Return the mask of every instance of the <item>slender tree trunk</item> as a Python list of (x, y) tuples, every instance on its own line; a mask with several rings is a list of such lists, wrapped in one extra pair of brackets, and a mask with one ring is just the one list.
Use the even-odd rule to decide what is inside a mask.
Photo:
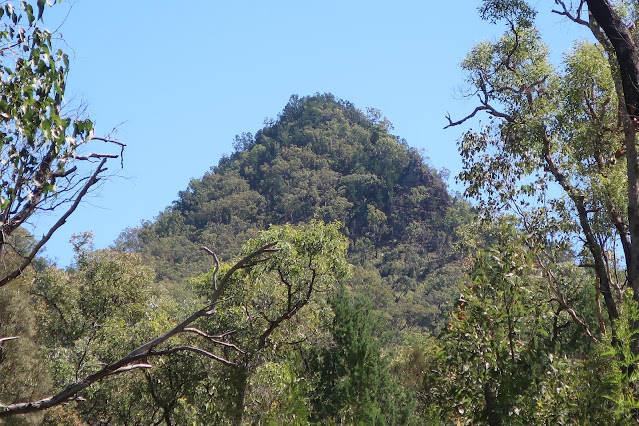
[(495, 392), (491, 386), (490, 382), (486, 382), (483, 389), (484, 393), (485, 406), (484, 411), (485, 419), (490, 426), (501, 426), (502, 422), (498, 412), (497, 411), (497, 402)]

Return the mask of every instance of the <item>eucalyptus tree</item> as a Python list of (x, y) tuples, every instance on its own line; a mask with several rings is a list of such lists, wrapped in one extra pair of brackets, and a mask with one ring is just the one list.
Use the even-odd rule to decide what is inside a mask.
[[(571, 250), (582, 266), (593, 270), (592, 286), (596, 288), (595, 305), (599, 311), (601, 298), (603, 309), (597, 329), (604, 334), (619, 317), (619, 305), (626, 282), (631, 283), (637, 294), (634, 256), (638, 256), (639, 233), (633, 231), (634, 224), (639, 218), (634, 207), (636, 195), (636, 171), (635, 129), (624, 98), (623, 70), (618, 66), (615, 51), (596, 20), (584, 18), (586, 2), (556, 2), (556, 13), (588, 28), (598, 42), (577, 41), (558, 68), (550, 62), (547, 48), (534, 24), (535, 11), (523, 1), (485, 1), (480, 9), (483, 17), (492, 21), (505, 20), (508, 30), (498, 41), (479, 43), (461, 65), (467, 71), (471, 94), (480, 101), (472, 113), (458, 121), (450, 120), (449, 127), (460, 124), (482, 112), (488, 113), (489, 122), (477, 131), (468, 131), (463, 137), (460, 150), (465, 167), (459, 178), (468, 183), (467, 194), (476, 198), (486, 214), (494, 214), (503, 207), (520, 216), (523, 229), (528, 233), (530, 245), (551, 286), (556, 287), (557, 279), (549, 266), (567, 250)], [(624, 11), (630, 20), (634, 11), (622, 2), (614, 3), (602, 2), (614, 16)], [(557, 295), (557, 302), (563, 310), (571, 309), (564, 295)], [(573, 319), (579, 321), (577, 313)]]
[(326, 299), (334, 286), (345, 279), (349, 271), (346, 259), (346, 242), (336, 223), (312, 222), (304, 227), (274, 226), (246, 243), (239, 260), (230, 264), (222, 263), (214, 251), (203, 248), (212, 258), (213, 270), (192, 281), (196, 293), (184, 300), (171, 298), (152, 285), (152, 271), (141, 263), (139, 254), (107, 250), (80, 252), (75, 270), (63, 271), (52, 267), (41, 273), (33, 289), (45, 351), (53, 368), (54, 394), (34, 401), (0, 405), (0, 417), (35, 412), (73, 401), (82, 403), (57, 410), (50, 417), (77, 414), (90, 423), (152, 423), (184, 424), (199, 420), (214, 424), (238, 424), (286, 414), (286, 409), (301, 413), (308, 404), (303, 392), (292, 392), (302, 379), (294, 356), (301, 345), (311, 345), (328, 339), (326, 330), (332, 314)]
[[(107, 159), (119, 157), (117, 153), (97, 153), (92, 151), (97, 141), (115, 143), (120, 149), (124, 144), (95, 136), (92, 121), (82, 115), (81, 109), (74, 110), (64, 101), (69, 67), (69, 56), (59, 48), (59, 36), (41, 26), (45, 5), (45, 0), (38, 0), (35, 6), (27, 2), (4, 1), (0, 10), (0, 160), (0, 260), (2, 267), (0, 274), (0, 286), (4, 286), (20, 275), (32, 261), (42, 247), (73, 212), (86, 194), (103, 176)], [(15, 252), (9, 238), (17, 229), (33, 223), (36, 217), (52, 211), (58, 213), (58, 219), (26, 253), (16, 253), (20, 259), (18, 263), (5, 261), (8, 252)]]
[[(43, 15), (48, 2), (38, 1), (3, 1), (0, 5), (0, 285), (3, 291), (3, 325), (0, 336), (3, 368), (39, 358), (32, 341), (33, 331), (23, 317), (29, 312), (27, 274), (38, 253), (55, 232), (61, 227), (91, 189), (105, 176), (107, 159), (119, 158), (124, 144), (107, 138), (95, 137), (93, 122), (83, 113), (81, 104), (74, 106), (66, 102), (65, 92), (70, 65), (68, 56), (61, 48), (60, 35), (43, 27)], [(15, 402), (20, 400), (17, 394), (24, 387), (16, 385), (16, 379), (28, 373), (13, 371), (2, 377), (1, 389), (13, 388), (13, 392), (2, 394), (3, 401)], [(24, 230), (38, 221), (44, 215), (56, 217), (54, 223), (37, 239), (26, 236)], [(38, 398), (46, 387), (38, 385), (39, 389), (24, 393)], [(30, 356), (19, 360), (14, 358), (28, 351)], [(28, 367), (34, 372), (43, 366), (39, 365)], [(37, 385), (38, 380), (32, 380), (32, 385)], [(9, 324), (21, 324), (12, 328)]]
[[(476, 44), (461, 65), (467, 71), (468, 95), (478, 100), (473, 112), (456, 121), (449, 117), (449, 126), (457, 126), (485, 113), (489, 120), (464, 134), (460, 146), (464, 168), (459, 178), (467, 184), (466, 194), (474, 198), (485, 219), (503, 221), (504, 212), (516, 216), (528, 260), (529, 276), (515, 279), (522, 288), (530, 286), (530, 280), (547, 299), (534, 302), (557, 325), (569, 320), (573, 325), (535, 333), (527, 339), (542, 342), (557, 331), (559, 337), (579, 329), (582, 335), (577, 347), (560, 349), (552, 343), (539, 346), (540, 350), (555, 360), (560, 353), (566, 361), (549, 369), (564, 375), (559, 384), (573, 383), (567, 390), (588, 387), (599, 380), (603, 386), (594, 391), (599, 401), (592, 409), (593, 400), (574, 394), (563, 401), (564, 416), (594, 420), (574, 413), (570, 400), (577, 401), (578, 409), (616, 412), (621, 423), (631, 415), (636, 418), (638, 327), (636, 308), (639, 301), (639, 179), (636, 144), (638, 59), (635, 30), (638, 12), (635, 2), (597, 0), (555, 1), (552, 12), (587, 30), (593, 37), (575, 42), (559, 63), (552, 63), (541, 34), (534, 24), (537, 11), (523, 0), (484, 0), (479, 10), (484, 19), (506, 23), (506, 33), (496, 41)], [(477, 407), (484, 407), (484, 421), (497, 425), (512, 410), (522, 410), (543, 394), (533, 393), (524, 405), (524, 392), (516, 390), (514, 399), (500, 408), (509, 391), (486, 377), (477, 381), (488, 388), (477, 389), (473, 396), (484, 395)], [(531, 380), (538, 389), (543, 380), (526, 375), (544, 374), (543, 362), (528, 372), (518, 370), (516, 379)], [(517, 267), (498, 278), (483, 277), (496, 289), (520, 273)], [(499, 245), (492, 259), (503, 263), (503, 255), (513, 248)], [(601, 364), (588, 364), (595, 376), (584, 375), (580, 365), (595, 360)], [(487, 331), (492, 320), (482, 325), (476, 316), (473, 329)], [(513, 339), (507, 331), (500, 340), (506, 349)], [(514, 306), (502, 305), (499, 315), (506, 315)], [(567, 272), (567, 261), (582, 272)], [(493, 370), (510, 375), (507, 365)], [(510, 359), (517, 368), (522, 367), (516, 356)], [(490, 263), (483, 263), (482, 270), (492, 271)], [(453, 321), (453, 325), (468, 323), (468, 316), (462, 321)], [(487, 298), (484, 306), (495, 307)], [(481, 351), (480, 339), (473, 341)], [(487, 240), (485, 246), (496, 247)]]

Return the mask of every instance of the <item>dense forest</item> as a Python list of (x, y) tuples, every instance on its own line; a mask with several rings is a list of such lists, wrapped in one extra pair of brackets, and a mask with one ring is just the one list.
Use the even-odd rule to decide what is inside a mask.
[[(276, 119), (267, 120), (261, 130), (236, 137), (234, 151), (184, 188), (169, 207), (138, 227), (124, 230), (110, 248), (94, 250), (91, 232), (79, 232), (71, 239), (76, 261), (64, 270), (42, 256), (41, 249), (84, 199), (106, 176), (107, 164), (122, 157), (123, 142), (96, 135), (91, 119), (65, 115), (64, 98), (69, 61), (54, 35), (41, 28), (45, 2), (5, 2), (0, 9), (0, 157), (0, 421), (9, 425), (123, 425), (250, 424), (254, 425), (589, 424), (622, 425), (639, 423), (639, 165), (636, 146), (639, 94), (638, 6), (631, 2), (596, 0), (555, 3), (555, 15), (591, 31), (593, 43), (581, 40), (554, 65), (535, 23), (537, 10), (522, 0), (484, 0), (478, 10), (481, 18), (506, 28), (501, 38), (476, 44), (462, 63), (472, 110), (464, 117), (447, 117), (452, 132), (459, 128), (464, 195), (451, 194), (446, 185), (447, 171), (434, 169), (419, 151), (393, 132), (393, 125), (376, 109), (363, 110), (330, 94), (292, 97)], [(44, 214), (59, 218), (41, 237), (30, 234), (24, 226)], [(488, 119), (473, 131), (464, 126), (480, 115)]]

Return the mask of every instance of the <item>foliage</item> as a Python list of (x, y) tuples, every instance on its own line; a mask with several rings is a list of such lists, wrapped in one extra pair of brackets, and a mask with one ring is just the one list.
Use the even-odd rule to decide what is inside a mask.
[[(81, 419), (89, 423), (189, 423), (197, 420), (218, 424), (235, 424), (243, 422), (266, 422), (284, 415), (295, 415), (301, 425), (309, 414), (304, 380), (296, 354), (298, 349), (325, 340), (332, 313), (325, 297), (348, 276), (345, 239), (339, 232), (339, 225), (313, 221), (304, 227), (274, 226), (246, 243), (239, 261), (233, 265), (219, 264), (216, 255), (214, 270), (192, 281), (193, 292), (181, 301), (161, 286), (152, 286), (152, 271), (142, 264), (140, 254), (110, 250), (90, 251), (90, 236), (83, 235), (75, 237), (76, 265), (65, 272), (50, 266), (38, 276), (32, 289), (40, 334), (56, 387), (63, 387), (99, 373), (119, 359), (136, 358), (133, 354), (142, 353), (149, 362), (135, 364), (128, 375), (109, 374), (77, 394), (85, 402), (57, 410), (46, 417), (51, 422)], [(180, 319), (193, 310), (193, 305), (208, 306), (180, 323)]]
[[(630, 130), (629, 114), (634, 114), (626, 84), (629, 70), (621, 61), (618, 34), (612, 36), (608, 23), (582, 19), (584, 2), (556, 2), (556, 12), (590, 29), (598, 43), (577, 42), (558, 67), (550, 62), (547, 49), (532, 21), (535, 11), (524, 1), (484, 1), (480, 11), (485, 19), (507, 21), (507, 31), (498, 41), (479, 43), (461, 65), (468, 73), (469, 95), (477, 95), (478, 105), (470, 115), (449, 125), (460, 125), (483, 111), (491, 119), (477, 131), (467, 131), (460, 146), (464, 168), (459, 179), (468, 184), (466, 194), (477, 200), (480, 216), (501, 231), (485, 235), (485, 242), (472, 258), (471, 281), (447, 330), (428, 347), (431, 368), (441, 374), (427, 375), (414, 388), (431, 390), (426, 413), (464, 423), (515, 424), (530, 423), (625, 424), (637, 419), (635, 378), (637, 309), (627, 306), (637, 282), (636, 174), (635, 130)], [(599, 18), (624, 9), (633, 15), (623, 2), (615, 2), (614, 12), (607, 2), (587, 1), (590, 11)], [(618, 161), (626, 156), (627, 166)]]
[[(597, 355), (600, 348), (579, 328), (595, 321), (595, 312), (586, 318), (571, 318), (576, 313), (560, 303), (556, 296), (556, 289), (547, 284), (545, 274), (527, 247), (526, 240), (511, 223), (504, 221), (484, 231), (490, 242), (475, 246), (469, 284), (464, 287), (455, 313), (451, 314), (449, 325), (437, 339), (424, 346), (424, 356), (413, 352), (408, 359), (425, 366), (422, 380), (412, 384), (425, 406), (424, 415), (466, 424), (505, 424), (537, 424), (567, 424), (615, 424), (610, 413), (611, 404), (607, 397), (613, 395), (609, 380), (611, 359)], [(554, 268), (568, 287), (576, 291), (579, 299), (580, 286), (584, 286), (585, 276), (573, 278), (578, 272), (566, 262)], [(405, 365), (404, 369), (410, 371), (411, 365)]]
[[(326, 340), (326, 328), (332, 314), (326, 298), (335, 286), (344, 281), (348, 273), (345, 253), (346, 241), (339, 231), (339, 223), (326, 224), (312, 221), (306, 225), (295, 228), (290, 225), (271, 227), (257, 238), (247, 242), (243, 250), (244, 255), (276, 240), (278, 250), (265, 261), (237, 274), (225, 292), (226, 301), (220, 304), (217, 315), (199, 326), (206, 332), (217, 330), (232, 330), (230, 341), (242, 351), (225, 351), (226, 356), (238, 366), (223, 373), (216, 379), (215, 386), (226, 391), (214, 397), (223, 399), (215, 409), (211, 408), (207, 414), (217, 422), (243, 419), (248, 422), (266, 418), (280, 418), (282, 410), (291, 409), (300, 421), (306, 406), (302, 390), (304, 385), (294, 355), (300, 346), (311, 346)], [(212, 272), (197, 279), (196, 284), (199, 294), (206, 298), (211, 297)]]
[[(0, 215), (1, 219), (0, 258), (1, 265), (0, 286), (5, 285), (22, 273), (55, 231), (74, 210), (78, 203), (105, 170), (104, 165), (107, 158), (117, 158), (116, 154), (100, 154), (87, 152), (89, 143), (94, 138), (93, 122), (77, 114), (66, 114), (64, 97), (69, 64), (68, 55), (56, 46), (56, 35), (41, 27), (45, 2), (40, 0), (34, 5), (25, 1), (18, 2), (4, 1), (0, 8), (0, 138)], [(19, 265), (9, 269), (3, 260), (12, 249), (8, 239), (12, 233), (44, 211), (61, 211), (64, 203), (72, 203), (55, 223), (22, 259)], [(99, 165), (92, 171), (82, 164), (99, 160)]]
[[(151, 270), (140, 264), (139, 255), (106, 251), (78, 252), (76, 270), (64, 272), (52, 266), (39, 275), (31, 292), (34, 298), (41, 342), (46, 346), (56, 387), (63, 387), (76, 380), (94, 372), (96, 368), (122, 355), (148, 337), (157, 315), (148, 310), (153, 297), (150, 285), (152, 278)], [(88, 394), (87, 402), (80, 407), (98, 417), (105, 408), (100, 406), (100, 395), (111, 386), (117, 389), (122, 383), (109, 383), (97, 387)]]
[(361, 296), (354, 300), (343, 286), (331, 300), (334, 313), (334, 319), (331, 327), (332, 341), (328, 347), (313, 347), (305, 363), (309, 366), (309, 374), (316, 376), (311, 391), (312, 412), (311, 419), (322, 424), (365, 424), (376, 425), (411, 424), (417, 420), (413, 417), (414, 405), (411, 395), (390, 375), (390, 363), (382, 354), (379, 336), (385, 327), (379, 317), (372, 311), (370, 302)]
[[(101, 179), (107, 158), (118, 158), (117, 154), (91, 152), (95, 140), (123, 144), (94, 136), (93, 123), (79, 111), (69, 111), (70, 105), (65, 102), (65, 91), (69, 67), (69, 57), (60, 47), (59, 36), (42, 27), (44, 10), (48, 2), (38, 1), (3, 1), (0, 5), (0, 296), (0, 348), (3, 380), (0, 384), (1, 414), (7, 404), (18, 403), (26, 397), (30, 401), (44, 396), (50, 389), (49, 376), (36, 338), (35, 314), (29, 300), (30, 287), (26, 280), (33, 280), (33, 269), (41, 270), (45, 263), (36, 257), (44, 245), (73, 212), (86, 194)], [(44, 214), (57, 216), (57, 221), (45, 230), (41, 238), (36, 239), (24, 230)], [(9, 419), (8, 424), (23, 424), (31, 419), (38, 424), (43, 419), (39, 415)]]

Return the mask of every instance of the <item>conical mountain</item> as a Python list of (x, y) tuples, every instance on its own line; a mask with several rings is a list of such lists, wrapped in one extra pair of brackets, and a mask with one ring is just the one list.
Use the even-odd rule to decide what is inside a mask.
[[(254, 135), (247, 133), (237, 137), (233, 154), (224, 158), (201, 178), (192, 180), (186, 190), (179, 193), (178, 199), (153, 221), (123, 234), (119, 241), (120, 247), (142, 251), (153, 259), (160, 281), (178, 281), (210, 268), (210, 261), (198, 248), (203, 245), (213, 248), (223, 259), (235, 256), (243, 242), (271, 224), (298, 223), (317, 219), (342, 222), (344, 234), (350, 239), (350, 261), (358, 266), (352, 285), (366, 290), (377, 307), (387, 310), (403, 325), (428, 326), (449, 302), (452, 294), (446, 277), (432, 278), (441, 275), (450, 260), (447, 256), (460, 212), (467, 217), (467, 206), (453, 201), (439, 173), (427, 165), (418, 150), (409, 147), (404, 140), (391, 134), (392, 125), (375, 109), (364, 113), (348, 102), (336, 99), (332, 94), (301, 97), (293, 96), (279, 116)], [(441, 300), (424, 301), (424, 296)]]

